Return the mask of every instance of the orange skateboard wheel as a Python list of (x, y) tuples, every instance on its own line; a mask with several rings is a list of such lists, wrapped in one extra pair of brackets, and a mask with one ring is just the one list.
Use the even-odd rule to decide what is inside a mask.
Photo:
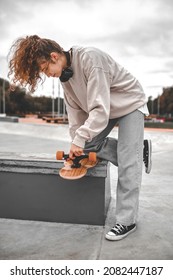
[(88, 157), (89, 161), (96, 162), (97, 160), (97, 156), (95, 152), (90, 152), (88, 155)]
[(62, 160), (64, 156), (64, 152), (62, 151), (57, 151), (56, 154), (56, 159), (58, 160)]

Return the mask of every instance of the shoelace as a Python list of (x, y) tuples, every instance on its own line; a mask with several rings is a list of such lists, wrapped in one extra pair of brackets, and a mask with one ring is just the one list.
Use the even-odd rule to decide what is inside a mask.
[(111, 228), (118, 233), (121, 233), (125, 228), (126, 230), (126, 226), (120, 224), (116, 224), (115, 227)]

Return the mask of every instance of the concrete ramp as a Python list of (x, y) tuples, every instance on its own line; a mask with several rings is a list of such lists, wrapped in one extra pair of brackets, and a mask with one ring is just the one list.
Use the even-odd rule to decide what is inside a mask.
[(26, 136), (35, 137), (41, 139), (53, 139), (61, 141), (70, 142), (71, 140), (69, 134), (69, 132), (68, 125), (59, 124), (57, 125), (52, 124), (50, 125), (42, 124), (42, 125), (26, 123), (11, 123), (5, 122), (7, 123), (0, 122), (0, 133), (3, 134), (9, 134)]

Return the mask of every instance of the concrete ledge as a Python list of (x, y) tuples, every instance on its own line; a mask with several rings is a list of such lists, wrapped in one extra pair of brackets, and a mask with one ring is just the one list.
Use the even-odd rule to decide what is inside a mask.
[(107, 212), (110, 200), (110, 183), (109, 164), (105, 161), (103, 161), (93, 168), (88, 170), (88, 172), (86, 176), (78, 180), (72, 181), (62, 179), (58, 174), (59, 169), (63, 166), (63, 163), (51, 160), (24, 160), (0, 159), (0, 218), (12, 218), (17, 219), (59, 222), (69, 223), (86, 224), (104, 225)]
[[(7, 159), (0, 159), (0, 172), (4, 171), (5, 172), (24, 173), (28, 173), (35, 174), (33, 173), (42, 174), (53, 174), (58, 175), (60, 169), (64, 166), (63, 162), (51, 160), (35, 160)], [(106, 161), (102, 161), (94, 168), (92, 168), (88, 169), (86, 176), (95, 177), (107, 177), (107, 163)]]
[(18, 122), (18, 117), (6, 116), (0, 116), (0, 121), (3, 122)]

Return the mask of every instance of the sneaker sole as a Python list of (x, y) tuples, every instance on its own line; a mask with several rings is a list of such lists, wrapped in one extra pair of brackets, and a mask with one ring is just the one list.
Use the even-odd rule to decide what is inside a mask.
[(135, 226), (134, 228), (125, 234), (120, 236), (113, 235), (109, 235), (108, 232), (105, 236), (105, 238), (110, 241), (118, 241), (124, 238), (129, 235), (129, 234), (134, 232), (135, 231), (137, 227)]
[(151, 154), (152, 156), (152, 144), (151, 140), (148, 140), (148, 152), (149, 156), (148, 161), (148, 167), (146, 168), (146, 172), (148, 175), (151, 171), (152, 165)]

